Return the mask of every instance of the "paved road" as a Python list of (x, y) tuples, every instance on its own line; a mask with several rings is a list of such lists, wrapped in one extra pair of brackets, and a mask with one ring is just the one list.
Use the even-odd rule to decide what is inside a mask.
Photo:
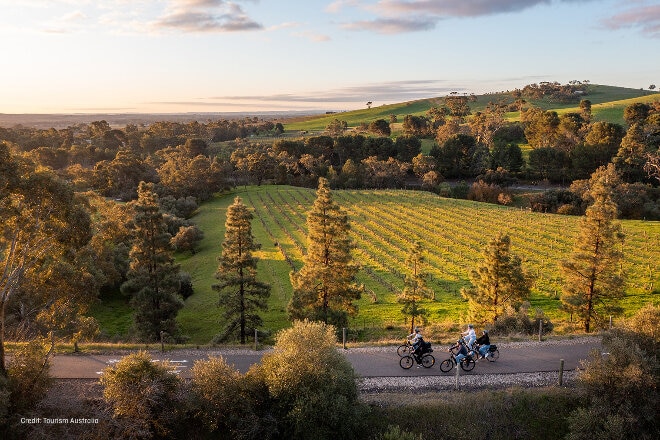
[[(479, 361), (473, 371), (465, 374), (501, 374), (558, 371), (560, 364), (560, 359), (564, 359), (564, 370), (572, 370), (579, 366), (580, 361), (586, 359), (593, 349), (602, 349), (598, 340), (591, 339), (577, 343), (547, 343), (543, 342), (532, 344), (500, 344), (500, 358), (495, 362)], [(439, 363), (448, 357), (445, 346), (434, 346), (435, 365), (430, 369), (412, 367), (409, 371), (399, 367), (399, 357), (396, 353), (396, 347), (360, 348), (341, 350), (353, 366), (357, 374), (363, 377), (392, 377), (453, 375), (453, 373), (442, 373), (439, 368)], [(189, 350), (179, 352), (175, 350), (163, 353), (151, 353), (154, 360), (168, 360), (175, 366), (182, 377), (189, 377), (191, 368), (195, 361), (208, 358), (210, 354), (221, 355), (239, 371), (244, 372), (253, 364), (259, 362), (265, 351), (231, 350), (214, 352)], [(122, 355), (107, 355), (74, 354), (70, 355), (54, 355), (50, 374), (57, 378), (98, 378), (104, 369), (113, 365), (121, 359)]]

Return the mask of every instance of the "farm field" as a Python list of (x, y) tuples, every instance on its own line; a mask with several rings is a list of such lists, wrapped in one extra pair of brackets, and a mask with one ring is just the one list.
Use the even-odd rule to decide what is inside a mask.
[[(513, 252), (523, 258), (523, 267), (536, 277), (531, 300), (532, 308), (542, 310), (555, 324), (557, 331), (570, 331), (569, 317), (559, 310), (561, 285), (558, 262), (571, 252), (578, 229), (579, 217), (534, 213), (516, 208), (439, 197), (431, 193), (396, 190), (335, 190), (332, 195), (349, 215), (355, 244), (354, 258), (363, 266), (357, 280), (365, 285), (365, 292), (359, 303), (360, 313), (351, 321), (351, 327), (360, 330), (362, 338), (381, 338), (389, 331), (394, 335), (402, 336), (405, 327), (396, 296), (403, 286), (405, 256), (413, 241), (419, 240), (427, 251), (429, 286), (435, 291), (435, 299), (424, 305), (429, 311), (428, 329), (432, 332), (458, 332), (458, 324), (464, 324), (467, 304), (460, 295), (460, 288), (469, 285), (468, 273), (481, 259), (481, 252), (485, 244), (501, 230), (511, 236)], [(178, 318), (184, 334), (190, 336), (190, 343), (207, 344), (219, 330), (220, 311), (217, 306), (217, 293), (211, 289), (223, 238), (226, 209), (237, 195), (254, 211), (253, 233), (263, 248), (256, 253), (260, 258), (259, 277), (272, 285), (269, 310), (264, 316), (264, 330), (271, 332), (289, 326), (285, 309), (292, 292), (288, 272), (301, 267), (306, 245), (306, 214), (316, 197), (313, 189), (283, 186), (240, 187), (203, 205), (194, 220), (205, 233), (205, 238), (194, 255), (184, 254), (178, 256), (178, 262), (193, 278), (196, 293), (188, 299)], [(628, 315), (647, 302), (658, 302), (660, 246), (660, 222), (622, 221), (626, 237), (623, 247), (625, 261), (621, 268), (627, 275), (627, 295), (623, 304)]]
[[(368, 123), (378, 119), (389, 120), (390, 115), (396, 115), (399, 122), (392, 125), (393, 135), (401, 130), (400, 126), (406, 114), (424, 116), (431, 107), (444, 105), (442, 97), (437, 97), (386, 105), (377, 105), (369, 109), (363, 109), (295, 119), (285, 124), (286, 131), (296, 131), (300, 130), (321, 131), (334, 119), (338, 119), (346, 121), (349, 127), (354, 127), (364, 122)], [(625, 107), (636, 102), (651, 103), (660, 100), (660, 93), (628, 88), (594, 84), (589, 87), (589, 94), (584, 97), (592, 102), (593, 120), (617, 123), (625, 126), (623, 115)], [(475, 100), (469, 103), (472, 113), (484, 110), (489, 102), (512, 102), (516, 99), (509, 93), (501, 92), (474, 96)], [(579, 107), (576, 103), (564, 104), (550, 101), (546, 99), (529, 99), (527, 103), (545, 110), (553, 110), (560, 114), (571, 112), (579, 112)], [(506, 114), (506, 119), (510, 121), (520, 121), (520, 112), (511, 112)]]

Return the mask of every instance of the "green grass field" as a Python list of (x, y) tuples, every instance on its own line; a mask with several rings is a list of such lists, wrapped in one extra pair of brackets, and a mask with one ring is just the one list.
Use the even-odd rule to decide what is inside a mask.
[[(349, 213), (356, 246), (354, 257), (363, 267), (358, 277), (365, 287), (365, 293), (359, 303), (360, 313), (352, 320), (351, 327), (359, 332), (361, 339), (395, 338), (403, 334), (405, 325), (395, 296), (403, 288), (404, 260), (412, 241), (420, 240), (427, 253), (430, 284), (437, 298), (425, 305), (429, 312), (428, 334), (454, 334), (465, 321), (467, 304), (460, 296), (460, 288), (469, 285), (468, 271), (481, 261), (481, 252), (485, 244), (500, 231), (508, 233), (512, 240), (512, 250), (524, 260), (523, 267), (536, 277), (531, 300), (533, 308), (539, 308), (552, 319), (560, 332), (573, 330), (566, 315), (559, 311), (561, 284), (558, 262), (571, 252), (578, 227), (579, 217), (535, 213), (519, 209), (468, 201), (442, 198), (430, 193), (398, 190), (333, 191), (336, 201)], [(285, 186), (240, 187), (230, 194), (221, 195), (202, 205), (194, 220), (205, 233), (205, 238), (194, 255), (187, 253), (176, 256), (183, 269), (192, 274), (196, 294), (188, 298), (178, 317), (181, 328), (193, 344), (208, 344), (220, 328), (220, 313), (216, 292), (212, 290), (223, 238), (226, 210), (237, 195), (254, 210), (253, 233), (263, 248), (258, 252), (260, 279), (273, 285), (268, 312), (263, 315), (265, 329), (272, 333), (289, 325), (285, 310), (292, 293), (288, 272), (301, 267), (306, 245), (306, 214), (315, 198), (315, 190)], [(627, 295), (623, 303), (628, 315), (648, 302), (658, 303), (660, 247), (660, 222), (622, 221), (626, 237), (623, 247), (625, 259), (622, 267), (628, 278)], [(130, 323), (129, 309), (122, 307), (120, 299), (114, 299), (94, 311), (106, 335), (117, 336), (123, 334)]]
[[(396, 115), (400, 124), (406, 115), (424, 115), (431, 107), (442, 105), (442, 98), (429, 98), (419, 100), (387, 105), (376, 106), (371, 108), (306, 118), (300, 121), (285, 123), (286, 130), (292, 132), (301, 131), (322, 131), (334, 118), (346, 121), (349, 127), (355, 127), (364, 122), (368, 123), (378, 119), (389, 120), (390, 115)], [(602, 85), (591, 85), (585, 98), (591, 101), (594, 120), (612, 122), (625, 125), (623, 118), (623, 111), (626, 106), (636, 102), (651, 102), (660, 100), (660, 93), (636, 89)], [(514, 100), (510, 93), (501, 92), (484, 95), (476, 95), (476, 101), (469, 103), (472, 113), (483, 110), (489, 102), (513, 102)], [(579, 110), (575, 104), (560, 104), (544, 99), (539, 100), (529, 100), (529, 104), (536, 106), (545, 110), (555, 110), (560, 114)], [(507, 119), (512, 121), (519, 120), (519, 112), (507, 113)], [(393, 127), (393, 134), (397, 134), (397, 129)]]

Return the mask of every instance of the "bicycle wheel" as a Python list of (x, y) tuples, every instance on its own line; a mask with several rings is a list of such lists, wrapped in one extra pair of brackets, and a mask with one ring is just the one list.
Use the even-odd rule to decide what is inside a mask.
[(495, 362), (499, 357), (499, 351), (497, 348), (496, 350), (488, 353), (488, 357), (486, 359), (490, 362)]
[(474, 368), (476, 364), (474, 360), (470, 357), (467, 357), (461, 360), (461, 368), (465, 371), (470, 371)]
[(452, 358), (451, 358), (443, 360), (440, 364), (440, 370), (445, 373), (450, 371), (454, 366), (454, 362)]
[(435, 359), (431, 354), (427, 354), (422, 357), (422, 363), (423, 367), (427, 368), (431, 368), (435, 363)]
[(404, 369), (409, 369), (413, 366), (414, 362), (413, 358), (411, 356), (407, 355), (400, 358), (400, 366)]
[(411, 352), (412, 348), (411, 346), (407, 344), (402, 344), (404, 345), (400, 345), (397, 349), (397, 354), (401, 357), (408, 355)]

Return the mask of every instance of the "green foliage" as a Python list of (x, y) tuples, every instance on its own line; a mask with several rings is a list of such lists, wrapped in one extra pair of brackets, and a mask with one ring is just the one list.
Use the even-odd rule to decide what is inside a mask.
[(403, 430), (397, 425), (390, 425), (387, 430), (378, 437), (378, 440), (423, 440), (422, 434), (417, 435), (413, 433)]
[(617, 214), (616, 205), (612, 202), (610, 181), (614, 180), (614, 167), (606, 169), (602, 168), (592, 176), (592, 186), (588, 196), (595, 201), (587, 210), (586, 217), (581, 219), (580, 232), (573, 253), (568, 259), (561, 262), (561, 267), (565, 280), (562, 297), (562, 305), (569, 311), (575, 314), (584, 325), (584, 330), (589, 333), (593, 324), (602, 326), (605, 316), (622, 313), (618, 304), (624, 293), (624, 278), (619, 266), (622, 256), (618, 246), (623, 239), (621, 224), (615, 221)]
[(637, 439), (653, 439), (657, 437), (658, 429), (658, 386), (660, 382), (657, 341), (653, 350), (644, 351), (636, 341), (644, 339), (644, 335), (615, 331), (603, 340), (607, 353), (593, 352), (578, 379), (579, 389), (588, 396), (589, 402), (587, 406), (579, 409), (569, 418), (570, 428), (569, 440), (628, 438), (632, 432)]
[(360, 437), (362, 418), (364, 410), (358, 401), (356, 376), (348, 360), (336, 350), (335, 328), (329, 325), (307, 321), (296, 321), (292, 328), (279, 333), (274, 351), (265, 355), (262, 361), (263, 376), (271, 397), (274, 399), (274, 409), (280, 423), (280, 434), (282, 438), (293, 439), (330, 439), (335, 438), (350, 439)]
[(552, 388), (540, 389), (512, 389), (501, 391), (461, 392), (443, 392), (436, 394), (425, 394), (422, 401), (410, 399), (407, 394), (395, 395), (399, 400), (383, 405), (373, 405), (371, 419), (372, 430), (387, 433), (391, 426), (397, 426), (403, 435), (414, 435), (426, 438), (444, 438), (482, 438), (494, 440), (529, 439), (561, 440), (568, 431), (566, 416), (581, 402), (573, 390)]
[(134, 324), (137, 335), (143, 339), (152, 341), (160, 339), (160, 332), (166, 332), (170, 336), (176, 336), (179, 332), (175, 320), (178, 310), (184, 306), (179, 296), (179, 267), (174, 263), (170, 241), (171, 237), (166, 231), (166, 227), (153, 185), (141, 182), (138, 191), (138, 199), (134, 206), (135, 213), (134, 220), (135, 227), (133, 244), (130, 254), (130, 269), (127, 275), (127, 281), (122, 284), (121, 292), (131, 297), (131, 305), (135, 308)]
[(271, 404), (266, 386), (260, 374), (261, 369), (257, 366), (243, 376), (220, 357), (215, 357), (204, 361), (197, 361), (192, 369), (192, 394), (195, 416), (207, 429), (212, 434), (234, 439), (259, 439), (264, 440), (273, 437), (276, 431), (276, 421), (269, 412)]
[(363, 288), (355, 284), (355, 277), (359, 267), (353, 261), (351, 251), (355, 246), (349, 234), (350, 227), (347, 216), (333, 199), (326, 179), (320, 178), (315, 202), (307, 218), (308, 242), (307, 253), (304, 257), (304, 265), (299, 271), (291, 273), (290, 277), (294, 292), (288, 307), (289, 316), (293, 319), (301, 319), (308, 318), (345, 327), (348, 315), (354, 315), (357, 311), (354, 301), (360, 298)]
[(434, 292), (426, 286), (426, 280), (429, 276), (424, 271), (424, 267), (425, 261), (421, 244), (419, 242), (415, 242), (409, 251), (405, 262), (408, 272), (405, 276), (404, 283), (404, 288), (398, 296), (397, 301), (403, 305), (401, 311), (406, 317), (410, 317), (410, 333), (412, 333), (415, 326), (415, 322), (416, 318), (421, 318), (424, 322), (428, 311), (419, 305), (425, 299), (434, 297)]
[(138, 352), (127, 356), (120, 360), (115, 366), (106, 368), (100, 379), (105, 400), (112, 405), (114, 417), (121, 421), (121, 438), (162, 438), (168, 435), (176, 424), (175, 409), (177, 405), (177, 389), (180, 381), (169, 365), (154, 362), (147, 352)]
[(473, 287), (461, 290), (461, 295), (469, 301), (469, 319), (478, 322), (496, 322), (507, 306), (517, 307), (529, 297), (532, 280), (529, 275), (523, 272), (521, 259), (510, 252), (511, 238), (507, 235), (500, 233), (496, 238), (492, 239), (483, 251), (483, 262), (474, 270), (470, 272), (470, 280)]
[(48, 358), (50, 354), (48, 344), (43, 339), (34, 339), (21, 347), (18, 351), (13, 354), (7, 368), (8, 380), (7, 385), (11, 397), (10, 409), (11, 413), (21, 413), (34, 407), (45, 395), (52, 382), (52, 378), (49, 375), (50, 364)]
[(238, 334), (241, 344), (245, 344), (247, 333), (262, 325), (262, 318), (256, 313), (267, 309), (267, 299), (270, 294), (270, 286), (256, 279), (257, 258), (253, 257), (252, 252), (261, 248), (252, 235), (251, 221), (253, 217), (240, 197), (236, 197), (234, 203), (227, 209), (227, 218), (225, 224), (225, 238), (222, 244), (223, 249), (216, 277), (220, 281), (212, 287), (221, 293), (219, 303), (224, 309), (225, 329), (218, 339), (225, 340), (230, 336)]
[(510, 306), (505, 308), (502, 314), (493, 325), (490, 333), (496, 335), (524, 334), (529, 335), (537, 334), (539, 327), (539, 321), (542, 322), (541, 327), (542, 333), (545, 334), (551, 333), (554, 327), (552, 322), (544, 316), (543, 311), (537, 310), (536, 317), (532, 319), (529, 312), (530, 306), (528, 302), (524, 302), (517, 310)]

